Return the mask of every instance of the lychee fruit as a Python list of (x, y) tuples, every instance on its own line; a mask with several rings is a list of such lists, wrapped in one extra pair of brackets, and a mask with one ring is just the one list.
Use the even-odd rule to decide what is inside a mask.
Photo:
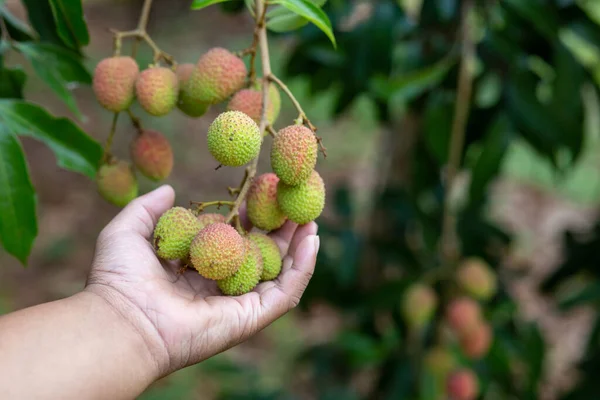
[(269, 231), (277, 229), (283, 225), (287, 218), (281, 209), (277, 201), (277, 185), (280, 179), (273, 173), (266, 173), (254, 179), (250, 188), (246, 199), (247, 203), (247, 215), (252, 225), (262, 230)]
[(308, 180), (296, 186), (290, 186), (281, 181), (277, 185), (277, 200), (283, 213), (292, 221), (301, 224), (305, 224), (316, 219), (322, 213), (325, 203), (325, 188), (323, 180), (317, 172), (313, 170)]
[(176, 106), (179, 92), (179, 83), (176, 75), (172, 69), (163, 67), (151, 67), (141, 72), (136, 82), (136, 93), (138, 101), (144, 110), (150, 114), (156, 116), (162, 116), (167, 114)]
[(224, 294), (232, 296), (242, 295), (253, 290), (259, 282), (263, 271), (263, 261), (261, 253), (257, 245), (253, 242), (249, 240), (243, 240), (246, 248), (244, 261), (236, 272), (231, 276), (217, 281), (217, 285)]
[[(193, 267), (205, 278), (215, 280), (220, 280), (232, 276), (239, 268), (242, 264), (245, 258), (246, 246), (245, 242), (241, 235), (232, 227), (224, 223), (214, 223), (203, 228), (193, 240), (190, 249), (190, 260)], [(198, 222), (197, 218), (194, 219)]]
[(130, 150), (132, 159), (137, 169), (145, 176), (155, 181), (163, 180), (169, 176), (173, 167), (173, 153), (169, 141), (161, 133), (151, 130), (144, 130), (141, 134), (136, 137), (132, 142)]
[(179, 82), (179, 94), (177, 106), (183, 113), (190, 117), (195, 118), (200, 117), (206, 113), (210, 106), (208, 103), (202, 102), (191, 96), (187, 85), (190, 77), (196, 65), (189, 63), (184, 63), (177, 66), (176, 72)]
[(446, 319), (451, 329), (458, 335), (465, 335), (479, 325), (481, 321), (481, 310), (479, 304), (473, 300), (468, 298), (460, 298), (452, 301), (448, 306), (446, 312)]
[(446, 388), (448, 396), (452, 400), (475, 400), (479, 394), (479, 385), (476, 374), (468, 369), (460, 369), (453, 372), (448, 378)]
[(138, 184), (130, 164), (124, 161), (118, 161), (102, 165), (99, 169), (97, 175), (97, 187), (100, 194), (107, 201), (117, 206), (122, 207), (126, 205), (138, 195)]
[(271, 165), (274, 172), (285, 184), (293, 186), (300, 184), (308, 179), (316, 164), (318, 147), (316, 138), (312, 131), (306, 127), (301, 125), (293, 125), (282, 129), (277, 133), (274, 139), (271, 152)]
[(457, 281), (461, 288), (468, 294), (480, 300), (488, 300), (495, 295), (497, 288), (497, 283), (495, 274), (486, 262), (478, 258), (468, 258), (462, 262), (457, 271)]
[(188, 83), (187, 90), (190, 96), (195, 99), (204, 103), (215, 104), (225, 100), (243, 87), (247, 76), (247, 70), (243, 61), (238, 57), (227, 50), (222, 48), (213, 48), (206, 53), (201, 57), (192, 73)]
[(242, 112), (236, 111), (229, 111), (221, 114), (213, 121), (208, 130), (207, 138), (209, 151), (217, 161), (226, 166), (242, 166), (258, 156), (262, 140), (262, 136), (258, 126), (252, 119)]
[(184, 260), (189, 256), (191, 242), (200, 230), (200, 224), (195, 215), (188, 209), (181, 207), (173, 207), (165, 212), (159, 219), (154, 230), (153, 243), (155, 249), (158, 256), (166, 260)]
[(93, 80), (93, 90), (100, 104), (105, 108), (114, 112), (120, 112), (126, 110), (133, 102), (135, 95), (135, 83), (139, 73), (139, 67), (133, 58), (124, 56), (126, 57), (114, 57), (106, 58), (99, 62), (95, 69)]
[(401, 305), (401, 312), (408, 326), (412, 328), (421, 328), (429, 322), (433, 316), (437, 307), (437, 295), (431, 287), (418, 283), (409, 287), (404, 294)]
[[(250, 88), (248, 89), (242, 89), (235, 94), (230, 101), (227, 109), (231, 111), (239, 111), (243, 112), (254, 120), (258, 124), (260, 124), (262, 113), (262, 91), (260, 88), (256, 89)], [(276, 120), (279, 114), (281, 101), (279, 93), (275, 85), (270, 84), (268, 94), (268, 104), (266, 117), (269, 124), (273, 124)]]
[(282, 260), (279, 248), (273, 239), (266, 235), (261, 233), (254, 232), (247, 235), (247, 239), (248, 239), (256, 244), (260, 250), (263, 262), (263, 270), (261, 278), (262, 281), (274, 280), (280, 274), (282, 267)]
[(451, 371), (455, 369), (457, 363), (451, 351), (443, 347), (434, 347), (427, 352), (424, 357), (424, 365), (430, 373), (436, 376), (445, 378)]
[(460, 338), (460, 346), (463, 352), (468, 358), (476, 360), (481, 358), (487, 354), (490, 348), (493, 334), (490, 325), (486, 323), (480, 323), (476, 327), (464, 334)]
[(219, 222), (224, 223), (225, 223), (226, 219), (224, 215), (215, 213), (204, 213), (199, 215), (198, 216), (198, 221), (199, 219), (201, 225), (201, 229), (211, 224)]

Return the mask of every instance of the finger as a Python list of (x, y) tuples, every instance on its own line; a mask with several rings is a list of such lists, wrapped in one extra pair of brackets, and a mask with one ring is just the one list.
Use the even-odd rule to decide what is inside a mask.
[(308, 236), (317, 236), (318, 227), (315, 222), (311, 222), (304, 225), (298, 226), (298, 227), (293, 236), (287, 253), (289, 256), (294, 257), (296, 251), (302, 241)]
[(283, 257), (287, 255), (290, 244), (298, 226), (295, 222), (287, 220), (282, 227), (277, 230), (270, 233), (269, 235), (277, 244), (280, 250), (281, 256)]
[(173, 206), (175, 197), (174, 189), (171, 186), (165, 185), (134, 200), (121, 211), (107, 226), (101, 234), (108, 235), (118, 232), (132, 232), (140, 235), (147, 239), (149, 239), (160, 216), (166, 211)]

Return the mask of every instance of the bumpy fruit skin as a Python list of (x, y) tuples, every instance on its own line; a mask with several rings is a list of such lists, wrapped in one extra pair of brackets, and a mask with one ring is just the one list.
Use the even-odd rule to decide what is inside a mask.
[(93, 90), (100, 104), (105, 108), (114, 112), (120, 112), (128, 108), (133, 102), (135, 95), (135, 83), (139, 73), (139, 67), (133, 58), (129, 57), (110, 57), (99, 62), (95, 69), (93, 80)]
[(117, 206), (122, 207), (126, 205), (138, 195), (138, 186), (137, 181), (130, 165), (124, 161), (118, 161), (117, 163), (105, 164), (100, 167), (97, 174), (97, 187), (100, 194), (107, 201)]
[(167, 114), (176, 106), (179, 92), (179, 83), (176, 75), (170, 68), (160, 67), (152, 67), (141, 72), (136, 82), (136, 93), (138, 101), (144, 110), (150, 114), (156, 116), (162, 116)]
[(274, 173), (266, 173), (254, 179), (247, 196), (247, 216), (252, 224), (259, 229), (269, 231), (277, 229), (283, 225), (287, 218), (281, 209), (277, 201), (277, 186), (279, 179)]
[(242, 60), (227, 50), (222, 48), (213, 48), (203, 55), (199, 60), (189, 80), (187, 90), (191, 97), (205, 103), (214, 104), (222, 102), (242, 88), (246, 80), (247, 72), (246, 66)]
[(256, 244), (248, 240), (245, 240), (246, 251), (245, 254), (245, 259), (235, 274), (227, 278), (216, 281), (219, 288), (225, 295), (235, 296), (247, 293), (253, 290), (259, 282), (263, 271), (263, 262), (260, 250)]
[(444, 378), (455, 369), (457, 363), (451, 352), (447, 349), (443, 347), (434, 347), (425, 354), (424, 361), (425, 368), (437, 377), (442, 377)]
[(150, 130), (144, 130), (141, 135), (138, 135), (131, 144), (131, 157), (137, 169), (145, 176), (155, 181), (159, 181), (167, 178), (171, 173), (173, 166), (173, 153), (169, 141), (161, 133)]
[(470, 331), (460, 337), (460, 345), (463, 352), (468, 358), (475, 360), (480, 359), (488, 353), (491, 345), (493, 336), (491, 327), (485, 323), (480, 323), (477, 327)]
[(271, 165), (273, 170), (280, 179), (285, 183), (292, 186), (298, 185), (305, 181), (310, 175), (316, 164), (318, 147), (316, 137), (310, 129), (300, 125), (293, 125), (282, 129), (278, 132), (274, 139), (271, 154)]
[(205, 278), (215, 280), (220, 280), (231, 276), (237, 271), (244, 261), (246, 250), (246, 245), (244, 240), (234, 228), (229, 225), (222, 223), (215, 223), (207, 226), (201, 230), (192, 242), (190, 249), (190, 260), (194, 268)]
[(414, 284), (407, 289), (403, 297), (401, 305), (401, 312), (408, 326), (414, 328), (420, 328), (427, 324), (432, 318), (437, 306), (437, 296), (431, 287), (421, 284)]
[(173, 207), (164, 213), (159, 219), (155, 228), (154, 233), (153, 242), (157, 255), (161, 258), (168, 260), (182, 260), (188, 258), (191, 243), (200, 230), (200, 224), (195, 215), (189, 210), (182, 207)]
[(325, 203), (325, 187), (322, 178), (314, 169), (308, 180), (297, 186), (291, 186), (279, 181), (277, 188), (277, 200), (283, 213), (292, 221), (301, 224), (305, 224), (316, 219), (322, 213)]
[(481, 300), (488, 300), (496, 294), (497, 288), (497, 284), (496, 277), (494, 273), (486, 262), (478, 258), (468, 258), (459, 267), (457, 273), (457, 282), (467, 294)]
[(179, 94), (177, 106), (183, 113), (192, 118), (198, 118), (205, 114), (210, 107), (210, 104), (198, 100), (191, 95), (188, 89), (188, 81), (196, 65), (189, 63), (177, 65), (176, 74), (179, 81)]
[(473, 300), (468, 298), (460, 298), (452, 301), (448, 306), (446, 312), (446, 319), (451, 329), (460, 336), (468, 334), (469, 332), (478, 327), (481, 322), (481, 310), (479, 304)]
[(211, 224), (219, 222), (221, 223), (225, 223), (226, 219), (227, 218), (223, 215), (215, 213), (203, 213), (198, 216), (198, 220), (199, 220), (201, 225), (201, 229)]
[(259, 128), (255, 122), (244, 113), (237, 111), (229, 111), (221, 114), (213, 121), (208, 130), (207, 141), (208, 139), (208, 148), (213, 157), (223, 165), (228, 166), (242, 166), (258, 156), (260, 149), (262, 138)]
[(279, 248), (273, 239), (266, 235), (261, 233), (254, 232), (247, 235), (247, 239), (248, 239), (256, 244), (260, 250), (263, 262), (263, 270), (261, 278), (262, 281), (274, 280), (280, 274), (282, 266), (282, 260)]
[(446, 389), (450, 400), (475, 400), (479, 394), (479, 384), (476, 376), (470, 369), (459, 369), (454, 372), (448, 377)]
[[(243, 112), (251, 118), (259, 125), (262, 112), (262, 90), (249, 88), (251, 89), (242, 89), (235, 94), (230, 101), (227, 109), (231, 111), (239, 111)], [(272, 83), (269, 87), (268, 97), (267, 118), (268, 124), (273, 124), (276, 120), (279, 114), (281, 103), (279, 92), (275, 86)]]

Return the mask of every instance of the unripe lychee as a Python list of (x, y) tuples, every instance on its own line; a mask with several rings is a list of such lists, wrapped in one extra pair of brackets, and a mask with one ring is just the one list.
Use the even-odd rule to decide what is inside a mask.
[(201, 225), (201, 229), (211, 224), (219, 222), (224, 223), (225, 223), (226, 219), (227, 218), (223, 215), (215, 213), (205, 213), (198, 215), (198, 221), (199, 219)]
[(457, 273), (457, 280), (459, 284), (467, 294), (481, 300), (488, 300), (495, 295), (497, 288), (496, 276), (487, 263), (479, 258), (467, 258), (459, 267)]
[(154, 231), (153, 242), (157, 255), (161, 258), (168, 260), (182, 260), (187, 258), (189, 254), (192, 241), (196, 236), (200, 230), (200, 224), (195, 215), (188, 209), (181, 207), (173, 207), (165, 212), (159, 219)]
[(238, 270), (232, 276), (216, 281), (219, 288), (224, 294), (233, 296), (245, 294), (253, 290), (259, 282), (263, 271), (263, 262), (260, 250), (255, 243), (249, 240), (244, 241), (246, 247), (245, 258)]
[(424, 365), (430, 373), (438, 377), (446, 377), (449, 373), (455, 369), (457, 363), (452, 353), (447, 349), (443, 347), (434, 347), (425, 354), (424, 361)]
[(210, 104), (200, 101), (190, 95), (187, 84), (192, 73), (195, 68), (195, 65), (190, 63), (186, 63), (177, 65), (176, 74), (179, 81), (179, 94), (177, 106), (183, 113), (190, 117), (195, 118), (202, 117), (210, 107)]
[(446, 312), (446, 319), (451, 329), (458, 335), (464, 335), (466, 334), (478, 326), (481, 322), (481, 310), (479, 304), (473, 300), (468, 298), (460, 298), (452, 301), (448, 306)]
[(137, 100), (145, 111), (154, 116), (162, 116), (167, 114), (176, 106), (179, 92), (179, 83), (176, 75), (172, 69), (163, 67), (151, 67), (141, 72), (136, 82), (136, 90)]
[(277, 188), (277, 200), (283, 213), (292, 221), (301, 224), (305, 224), (316, 219), (322, 213), (325, 203), (325, 187), (322, 178), (314, 169), (308, 180), (296, 186), (291, 186), (279, 181)]
[(258, 156), (262, 140), (262, 136), (258, 126), (252, 119), (242, 112), (236, 111), (229, 111), (221, 114), (213, 121), (208, 130), (207, 138), (209, 151), (217, 161), (226, 166), (242, 166)]
[(476, 376), (470, 369), (459, 369), (452, 373), (448, 378), (446, 388), (450, 400), (475, 400), (479, 394), (479, 384)]
[(283, 225), (287, 218), (281, 209), (277, 201), (277, 186), (279, 179), (274, 173), (266, 173), (254, 179), (250, 188), (246, 199), (247, 203), (247, 216), (252, 224), (259, 229), (269, 231), (277, 229)]
[(460, 337), (460, 345), (464, 354), (471, 359), (479, 359), (486, 355), (490, 348), (492, 340), (492, 328), (486, 323), (480, 323), (480, 324)]
[(251, 233), (247, 235), (248, 239), (258, 245), (262, 256), (263, 264), (263, 272), (260, 280), (266, 281), (275, 279), (281, 271), (282, 265), (282, 260), (279, 248), (273, 239), (266, 235), (261, 233)]
[(427, 324), (433, 316), (437, 307), (437, 296), (432, 288), (423, 284), (417, 283), (409, 287), (404, 294), (401, 305), (401, 312), (408, 326), (414, 328), (420, 328)]
[(114, 112), (119, 112), (123, 111), (129, 107), (133, 101), (135, 96), (135, 83), (139, 73), (139, 67), (133, 58), (129, 57), (110, 57), (99, 62), (95, 69), (93, 80), (93, 90), (100, 104), (107, 109)]
[(189, 80), (187, 89), (190, 96), (199, 101), (210, 104), (215, 104), (223, 101), (242, 88), (246, 80), (247, 72), (246, 66), (242, 60), (227, 50), (222, 48), (213, 48), (203, 55), (199, 60)]
[(245, 241), (235, 229), (229, 225), (222, 223), (215, 223), (207, 226), (199, 232), (192, 242), (190, 249), (190, 261), (194, 268), (204, 277), (208, 279), (217, 280), (223, 279), (233, 275), (237, 271), (244, 261), (246, 249)]
[(97, 187), (100, 194), (107, 201), (117, 206), (123, 207), (138, 196), (138, 186), (136, 178), (129, 163), (122, 161), (116, 162), (102, 165), (99, 169), (97, 175)]
[(304, 126), (298, 125), (294, 125), (281, 129), (275, 136), (271, 152), (271, 166), (276, 175), (285, 183), (293, 186), (298, 185), (305, 181), (310, 175), (316, 164), (318, 147), (316, 138), (312, 131)]
[(131, 157), (136, 167), (142, 174), (150, 179), (157, 181), (167, 178), (171, 173), (173, 166), (173, 153), (169, 141), (161, 133), (151, 130), (145, 130), (134, 139), (131, 145)]
[[(235, 94), (230, 101), (227, 109), (233, 111), (239, 111), (243, 112), (253, 119), (259, 125), (262, 114), (262, 90), (250, 88), (248, 89), (242, 89)], [(277, 119), (280, 109), (280, 95), (275, 85), (269, 84), (267, 115), (266, 116), (268, 124), (273, 124)]]

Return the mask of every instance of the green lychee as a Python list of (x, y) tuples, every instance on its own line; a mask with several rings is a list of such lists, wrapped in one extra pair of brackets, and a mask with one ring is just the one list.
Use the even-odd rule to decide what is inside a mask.
[(425, 354), (423, 363), (425, 368), (436, 377), (441, 377), (445, 378), (457, 365), (457, 362), (451, 351), (443, 347), (434, 347)]
[(256, 232), (254, 232), (247, 235), (248, 239), (256, 244), (259, 248), (262, 256), (263, 264), (263, 272), (261, 278), (262, 281), (272, 280), (278, 277), (282, 268), (282, 260), (279, 248), (275, 241), (270, 237), (264, 234)]
[(244, 261), (246, 250), (245, 242), (241, 235), (231, 226), (223, 223), (215, 223), (207, 226), (201, 230), (192, 242), (190, 249), (190, 261), (194, 268), (204, 277), (208, 279), (217, 280), (223, 279), (231, 276), (237, 271)]
[(258, 156), (262, 140), (262, 136), (256, 123), (244, 113), (237, 111), (229, 111), (221, 114), (213, 121), (209, 128), (207, 137), (208, 143), (208, 148), (213, 157), (223, 165), (228, 166), (242, 166)]
[(132, 159), (136, 167), (142, 174), (150, 179), (157, 181), (167, 178), (171, 173), (173, 166), (173, 153), (169, 141), (161, 133), (151, 130), (144, 130), (141, 134), (136, 137), (132, 142), (130, 150)]
[(189, 63), (177, 65), (176, 75), (177, 75), (179, 82), (179, 94), (177, 106), (183, 113), (192, 118), (198, 118), (205, 114), (210, 107), (211, 104), (200, 101), (192, 96), (188, 88), (188, 81), (196, 65)]
[(246, 251), (245, 254), (245, 259), (237, 271), (232, 276), (217, 281), (217, 284), (220, 290), (226, 295), (235, 296), (247, 293), (253, 290), (259, 282), (263, 271), (263, 262), (260, 250), (256, 244), (248, 240), (245, 240)]
[(497, 283), (495, 274), (486, 262), (478, 258), (468, 258), (462, 262), (457, 271), (457, 281), (461, 288), (468, 294), (480, 300), (488, 300), (495, 295), (497, 288)]
[(138, 101), (144, 110), (150, 114), (156, 116), (162, 116), (167, 114), (176, 106), (179, 92), (179, 83), (176, 75), (172, 69), (163, 67), (151, 67), (141, 72), (136, 82), (136, 93)]
[(103, 198), (109, 202), (117, 206), (122, 207), (126, 205), (138, 195), (138, 184), (130, 164), (124, 161), (116, 161), (101, 166), (98, 171), (97, 176), (97, 187), (98, 191)]
[(200, 230), (200, 224), (195, 215), (189, 210), (182, 207), (173, 207), (165, 212), (159, 219), (154, 231), (153, 244), (157, 254), (161, 258), (168, 260), (184, 260), (189, 256), (191, 242)]
[[(233, 96), (228, 105), (227, 109), (231, 111), (239, 111), (243, 112), (254, 120), (259, 125), (262, 114), (262, 90), (250, 88), (240, 90)], [(268, 93), (267, 122), (272, 125), (276, 120), (279, 114), (281, 102), (279, 93), (275, 85), (270, 84)]]
[(128, 108), (133, 102), (135, 95), (135, 83), (139, 73), (139, 67), (133, 58), (129, 57), (110, 57), (99, 62), (95, 69), (93, 80), (93, 90), (100, 104), (107, 109), (114, 112), (121, 112)]
[(404, 294), (401, 305), (401, 312), (408, 326), (414, 328), (421, 328), (429, 322), (433, 316), (437, 307), (437, 295), (430, 286), (418, 283), (409, 287)]
[(219, 222), (224, 223), (225, 223), (226, 219), (224, 215), (219, 214), (215, 213), (204, 213), (199, 215), (198, 216), (198, 220), (200, 221), (201, 227), (202, 229), (207, 226), (211, 224)]
[(301, 224), (305, 224), (316, 219), (322, 213), (325, 203), (325, 187), (322, 178), (314, 169), (308, 180), (296, 186), (290, 186), (281, 181), (277, 185), (277, 200), (283, 213), (292, 221)]
[(274, 139), (271, 152), (271, 165), (274, 172), (285, 184), (293, 186), (300, 184), (308, 179), (316, 164), (318, 147), (316, 138), (312, 131), (304, 126), (298, 125), (293, 125), (282, 129), (277, 133)]
[(247, 216), (252, 224), (259, 229), (269, 231), (277, 229), (283, 225), (287, 218), (281, 209), (277, 201), (277, 186), (279, 179), (274, 173), (266, 173), (254, 179), (250, 188), (246, 199), (247, 205)]

